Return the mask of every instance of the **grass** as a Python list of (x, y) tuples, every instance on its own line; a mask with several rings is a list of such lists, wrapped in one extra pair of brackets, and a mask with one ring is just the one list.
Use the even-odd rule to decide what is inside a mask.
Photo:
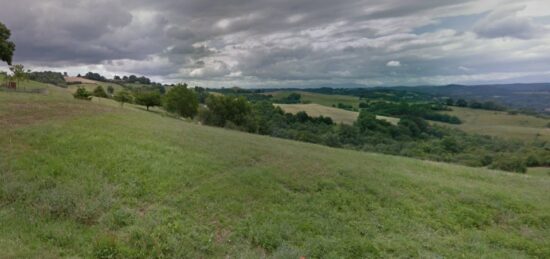
[[(503, 112), (456, 107), (452, 107), (453, 111), (445, 113), (459, 117), (464, 122), (459, 125), (450, 125), (466, 132), (471, 133), (517, 139), (526, 141), (535, 140), (545, 140), (550, 141), (550, 128), (546, 127), (550, 120), (521, 114), (513, 115)], [(448, 123), (444, 125), (450, 126)]]
[[(356, 121), (359, 114), (358, 112), (349, 111), (341, 109), (329, 107), (317, 104), (275, 104), (282, 108), (285, 112), (294, 113), (294, 114), (301, 111), (305, 111), (308, 115), (316, 117), (320, 116), (324, 116), (332, 118), (336, 123), (352, 124)], [(391, 123), (395, 125), (399, 122), (398, 118), (389, 117), (385, 116), (377, 116), (377, 119), (386, 121)]]
[(550, 168), (548, 167), (532, 167), (528, 169), (527, 174), (537, 176), (550, 176)]
[(278, 91), (274, 92), (265, 93), (275, 97), (276, 98), (283, 98), (294, 92), (300, 94), (302, 98), (300, 99), (303, 101), (322, 105), (331, 107), (336, 106), (340, 103), (352, 106), (357, 109), (360, 101), (358, 97), (349, 96), (343, 95), (329, 95), (323, 94), (313, 93), (302, 91)]
[[(515, 258), (550, 257), (550, 178), (517, 174), (338, 149), (197, 125), (128, 106), (121, 108), (108, 102), (73, 101), (68, 93), (55, 90), (46, 95), (36, 95), (0, 92), (0, 121), (13, 121), (22, 116), (29, 116), (17, 124), (6, 123), (0, 132), (0, 250), (6, 258), (55, 257), (139, 258), (163, 257), (182, 258), (228, 257), (233, 258), (300, 258), (431, 257), (467, 258), (492, 257)], [(21, 113), (21, 106), (29, 107), (25, 113)]]

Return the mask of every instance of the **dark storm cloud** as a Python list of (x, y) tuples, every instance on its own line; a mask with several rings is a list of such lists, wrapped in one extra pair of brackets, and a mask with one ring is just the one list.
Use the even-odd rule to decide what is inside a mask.
[[(507, 53), (507, 65), (516, 61), (542, 72), (550, 70), (548, 66), (541, 65), (537, 60), (548, 55), (548, 25), (535, 22), (528, 14), (522, 14), (532, 3), (545, 6), (544, 1), (533, 0), (518, 6), (507, 0), (418, 0), (412, 1), (390, 0), (254, 0), (113, 0), (0, 0), (0, 20), (12, 29), (17, 48), (15, 61), (43, 67), (60, 67), (71, 70), (92, 67), (106, 73), (137, 73), (162, 79), (202, 81), (207, 84), (273, 85), (291, 82), (296, 85), (337, 82), (349, 82), (375, 84), (425, 83), (469, 79), (483, 76), (475, 72), (502, 76), (502, 54)], [(453, 28), (447, 28), (437, 21), (453, 16)], [(470, 17), (478, 17), (478, 21), (473, 23)], [(429, 26), (429, 31), (416, 30)], [(461, 27), (461, 16), (465, 20)]]

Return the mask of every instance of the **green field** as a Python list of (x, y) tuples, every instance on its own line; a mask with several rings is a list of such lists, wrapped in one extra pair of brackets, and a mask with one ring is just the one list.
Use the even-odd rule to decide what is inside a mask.
[[(349, 111), (341, 109), (329, 107), (323, 105), (315, 104), (275, 104), (282, 108), (285, 112), (294, 113), (294, 114), (301, 111), (305, 111), (308, 115), (316, 117), (320, 116), (324, 116), (332, 118), (336, 123), (352, 124), (356, 121), (359, 114), (358, 112)], [(387, 121), (395, 125), (399, 122), (398, 118), (389, 117), (385, 116), (377, 116), (377, 119)]]
[(271, 95), (275, 98), (283, 98), (287, 96), (292, 93), (298, 93), (302, 96), (301, 100), (305, 102), (309, 102), (331, 107), (335, 106), (339, 103), (354, 106), (352, 107), (357, 108), (360, 101), (358, 97), (342, 95), (330, 95), (313, 93), (302, 91), (278, 91), (274, 92), (265, 93)]
[(445, 113), (459, 117), (463, 123), (459, 125), (442, 124), (444, 125), (457, 128), (469, 133), (495, 136), (499, 137), (516, 139), (528, 141), (537, 139), (544, 140), (550, 140), (550, 130), (547, 126), (550, 121), (549, 119), (539, 118), (532, 116), (519, 114), (515, 115), (508, 114), (507, 112), (491, 111), (456, 107), (452, 107), (453, 110)]
[(90, 102), (73, 100), (65, 89), (53, 88), (47, 95), (0, 92), (0, 200), (0, 249), (3, 257), (13, 258), (98, 257), (140, 258), (163, 257), (188, 258), (220, 257), (241, 258), (300, 258), (429, 257), (513, 257), (550, 257), (550, 178), (515, 174), (319, 146), (197, 125), (128, 106), (121, 108), (109, 100)]

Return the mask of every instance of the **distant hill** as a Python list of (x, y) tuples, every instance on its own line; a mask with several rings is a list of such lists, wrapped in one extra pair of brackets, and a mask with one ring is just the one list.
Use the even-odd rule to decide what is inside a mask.
[(483, 101), (492, 100), (513, 108), (532, 110), (541, 113), (550, 114), (550, 83), (541, 83), (537, 84), (514, 84), (492, 85), (476, 85), (470, 86), (458, 85), (436, 86), (404, 87), (398, 87), (398, 89), (403, 89), (441, 96), (447, 96), (453, 98), (462, 98), (472, 100), (481, 100)]

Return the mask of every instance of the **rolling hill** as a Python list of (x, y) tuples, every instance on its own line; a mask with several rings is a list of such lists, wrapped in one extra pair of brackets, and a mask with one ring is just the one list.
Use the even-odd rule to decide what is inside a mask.
[(463, 124), (455, 125), (440, 123), (438, 124), (460, 129), (466, 132), (470, 133), (516, 139), (520, 140), (529, 141), (538, 139), (550, 141), (550, 120), (522, 114), (510, 114), (506, 112), (484, 110), (456, 107), (452, 107), (452, 111), (446, 112), (445, 113), (459, 117)]
[(300, 258), (431, 257), (538, 257), (550, 257), (550, 177), (523, 175), (327, 147), (202, 126), (140, 109), (130, 105), (121, 108), (106, 100), (91, 102), (73, 100), (65, 89), (53, 88), (46, 95), (0, 92), (0, 217), (0, 250), (5, 257), (57, 257), (140, 258), (162, 257), (185, 258), (223, 257), (238, 258)]

